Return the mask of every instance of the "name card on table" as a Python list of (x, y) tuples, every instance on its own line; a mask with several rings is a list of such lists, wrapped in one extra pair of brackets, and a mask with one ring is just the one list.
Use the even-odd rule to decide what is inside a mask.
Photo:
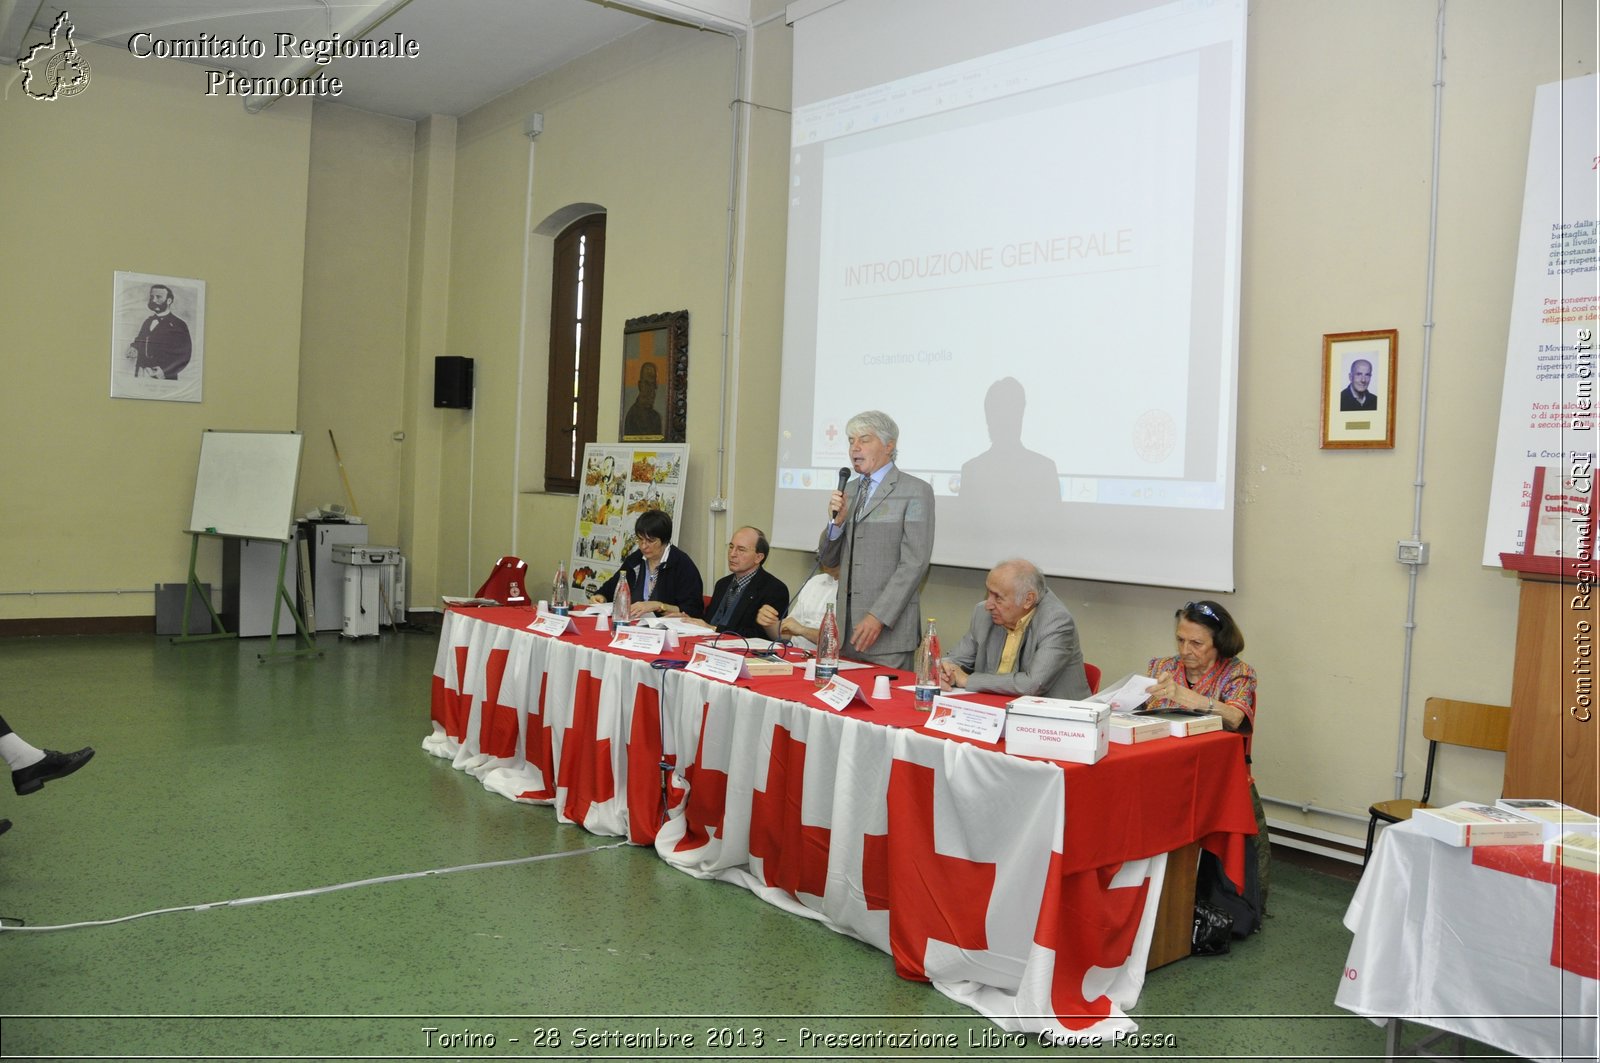
[(748, 674), (745, 655), (721, 650), (701, 644), (695, 646), (689, 662), (685, 670), (713, 680), (731, 683)]
[(569, 616), (546, 613), (540, 613), (537, 619), (527, 626), (527, 630), (551, 637), (558, 637), (570, 631), (577, 631), (576, 625)]
[(653, 629), (633, 624), (617, 628), (609, 645), (611, 649), (658, 656), (663, 652), (666, 633), (659, 629)]
[(855, 701), (861, 701), (864, 706), (870, 708), (860, 690), (859, 685), (836, 674), (821, 688), (814, 692), (814, 696), (834, 712), (844, 711)]
[(1004, 728), (1007, 716), (1006, 709), (939, 695), (934, 700), (929, 720), (923, 727), (927, 730), (940, 732), (992, 744), (998, 742)]

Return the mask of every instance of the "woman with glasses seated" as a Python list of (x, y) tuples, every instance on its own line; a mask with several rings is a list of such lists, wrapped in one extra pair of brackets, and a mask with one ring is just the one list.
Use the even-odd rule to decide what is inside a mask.
[(686, 553), (670, 545), (673, 528), (671, 517), (663, 511), (647, 510), (638, 517), (635, 524), (636, 549), (623, 558), (621, 566), (590, 600), (596, 603), (612, 601), (619, 578), (627, 578), (631, 598), (630, 617), (636, 619), (654, 614), (660, 616), (683, 615), (698, 618), (704, 613), (703, 581), (696, 565)]
[[(1191, 601), (1176, 611), (1176, 656), (1150, 659), (1147, 674), (1157, 681), (1146, 707), (1153, 710), (1178, 710), (1211, 713), (1221, 717), (1225, 729), (1245, 734), (1245, 757), (1248, 765), (1256, 710), (1257, 677), (1252, 667), (1238, 658), (1245, 645), (1242, 632), (1225, 608), (1212, 600)], [(1265, 913), (1268, 890), (1269, 843), (1263, 807), (1252, 777), (1250, 790), (1258, 831), (1255, 842), (1261, 911)]]

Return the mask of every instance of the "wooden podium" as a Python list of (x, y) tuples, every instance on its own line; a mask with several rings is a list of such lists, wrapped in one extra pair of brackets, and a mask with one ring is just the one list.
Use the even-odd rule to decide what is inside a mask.
[(1551, 798), (1600, 816), (1600, 795), (1597, 790), (1600, 742), (1600, 689), (1595, 680), (1600, 666), (1600, 587), (1596, 586), (1595, 535), (1600, 506), (1577, 515), (1575, 523), (1584, 525), (1571, 549), (1541, 533), (1537, 519), (1544, 502), (1561, 502), (1558, 492), (1545, 497), (1543, 469), (1537, 469), (1524, 548), (1530, 553), (1500, 553), (1503, 568), (1518, 572), (1521, 586), (1511, 701), (1512, 714), (1503, 783), (1505, 797)]

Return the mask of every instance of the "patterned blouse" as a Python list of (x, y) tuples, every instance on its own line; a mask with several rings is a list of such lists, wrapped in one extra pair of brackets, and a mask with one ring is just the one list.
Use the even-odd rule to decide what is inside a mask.
[[(1158, 680), (1171, 676), (1178, 684), (1244, 712), (1245, 722), (1238, 730), (1253, 733), (1256, 708), (1257, 678), (1253, 668), (1238, 658), (1219, 659), (1196, 681), (1191, 683), (1179, 657), (1152, 658), (1146, 674)], [(1180, 707), (1176, 702), (1164, 699), (1150, 703), (1150, 709), (1172, 709)], [(1246, 741), (1246, 755), (1249, 755), (1249, 737)]]

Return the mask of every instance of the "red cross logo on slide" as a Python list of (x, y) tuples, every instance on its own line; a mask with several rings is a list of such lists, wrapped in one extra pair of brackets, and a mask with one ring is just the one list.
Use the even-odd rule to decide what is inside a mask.
[(868, 910), (889, 910), (891, 951), (900, 977), (926, 981), (925, 957), (928, 940), (935, 939), (965, 949), (987, 948), (986, 917), (995, 880), (996, 866), (936, 852), (933, 821), (935, 770), (906, 761), (893, 761), (888, 792), (888, 834), (864, 836), (862, 881)]
[(572, 822), (583, 824), (592, 805), (609, 801), (615, 796), (615, 780), (611, 769), (610, 739), (598, 739), (598, 707), (600, 692), (600, 681), (587, 670), (579, 670), (574, 691), (574, 714), (571, 726), (565, 731), (558, 780), (568, 790), (563, 813)]
[(749, 854), (763, 859), (763, 873), (766, 884), (783, 889), (792, 896), (802, 892), (815, 896), (825, 894), (831, 832), (828, 828), (804, 825), (800, 815), (807, 745), (794, 739), (786, 729), (775, 726), (765, 788), (753, 793), (749, 839)]

